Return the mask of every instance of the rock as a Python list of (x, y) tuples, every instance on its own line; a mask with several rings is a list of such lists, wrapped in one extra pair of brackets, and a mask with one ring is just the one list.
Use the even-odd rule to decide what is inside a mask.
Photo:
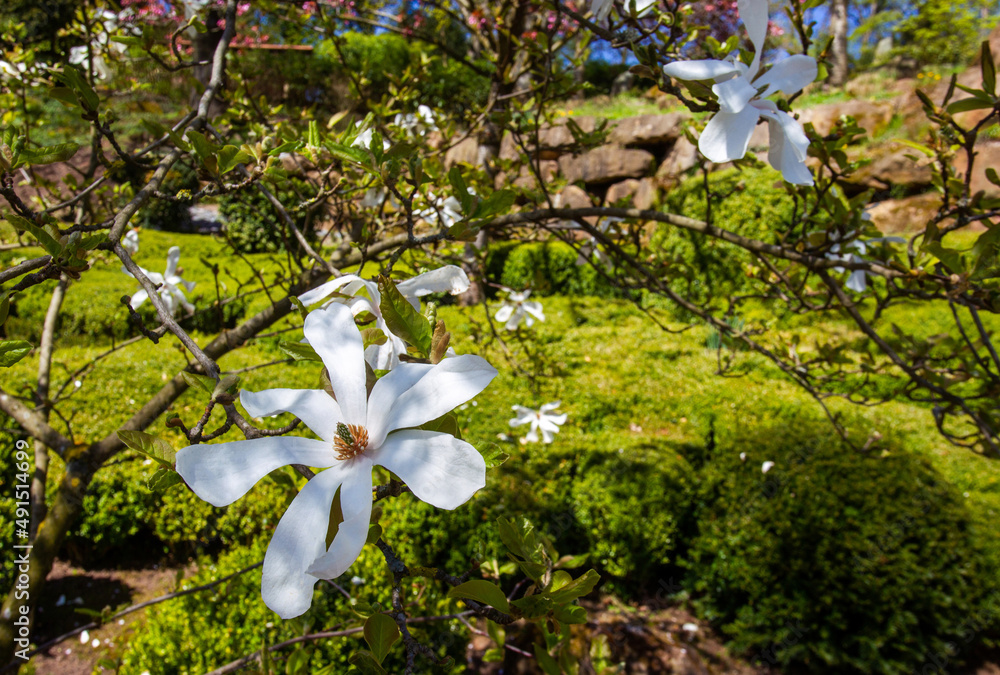
[(628, 179), (610, 186), (605, 197), (605, 205), (612, 205), (623, 199), (631, 199), (632, 205), (636, 208), (644, 210), (652, 208), (658, 196), (658, 192), (653, 179), (648, 177), (640, 179)]
[[(972, 175), (970, 182), (970, 194), (974, 195), (980, 190), (984, 191), (987, 197), (1000, 198), (1000, 187), (988, 181), (985, 175), (985, 170), (992, 167), (996, 171), (1000, 165), (1000, 141), (979, 142), (975, 147), (976, 156), (974, 160)], [(960, 151), (956, 156), (954, 164), (956, 171), (965, 174), (967, 166), (966, 157), (964, 151)]]
[(836, 123), (842, 116), (847, 115), (854, 117), (858, 124), (869, 132), (869, 136), (874, 135), (888, 126), (896, 110), (896, 106), (891, 101), (870, 101), (853, 99), (848, 101), (820, 105), (799, 111), (799, 120), (804, 124), (811, 121), (819, 134), (826, 135), (830, 133)]
[[(534, 171), (528, 165), (522, 165), (519, 171), (519, 175), (513, 180), (513, 186), (524, 189), (536, 189), (540, 188), (539, 183)], [(550, 183), (559, 172), (559, 164), (554, 160), (540, 160), (539, 170), (542, 182), (546, 184)], [(501, 189), (507, 185), (508, 177), (507, 173), (502, 172), (497, 175), (495, 183), (497, 189)]]
[(656, 178), (661, 186), (668, 189), (677, 185), (684, 179), (687, 172), (698, 165), (698, 148), (685, 137), (681, 137), (676, 142), (656, 172)]
[[(590, 207), (594, 205), (589, 194), (581, 188), (575, 185), (567, 185), (560, 193), (556, 195), (553, 201), (556, 208), (583, 208)], [(598, 217), (588, 217), (585, 220), (592, 225), (596, 225)]]
[(641, 147), (653, 145), (661, 145), (677, 140), (682, 134), (682, 124), (688, 119), (688, 115), (680, 113), (669, 113), (665, 114), (647, 114), (620, 120), (608, 136), (609, 142), (629, 147), (634, 146)]
[[(557, 124), (539, 129), (538, 136), (539, 153), (542, 159), (557, 159), (562, 155), (570, 151), (574, 143), (574, 138), (567, 125), (567, 121), (563, 120)], [(516, 159), (523, 151), (512, 134), (506, 134), (502, 139), (499, 155), (501, 159), (510, 160)], [(588, 116), (573, 116), (573, 121), (585, 132), (591, 132), (597, 127), (595, 118)], [(533, 147), (533, 134), (526, 134), (519, 140), (527, 147)]]
[(645, 176), (650, 170), (654, 160), (653, 155), (645, 150), (631, 149), (608, 145), (594, 149), (578, 156), (565, 155), (559, 159), (560, 170), (570, 183), (581, 181), (588, 185), (606, 184), (628, 178), (637, 178)]
[(924, 194), (898, 199), (889, 199), (875, 203), (866, 209), (874, 225), (884, 233), (912, 233), (922, 230), (926, 224), (936, 213), (940, 205), (940, 197), (936, 194)]
[(479, 165), (479, 148), (478, 143), (474, 137), (466, 137), (447, 150), (444, 159), (444, 167), (449, 168), (460, 163), (467, 164), (474, 167)]
[(892, 190), (894, 194), (913, 195), (931, 187), (933, 173), (928, 159), (924, 158), (915, 161), (905, 156), (916, 154), (906, 147), (883, 153), (870, 164), (858, 170), (847, 182), (847, 187), (855, 186), (861, 189)]

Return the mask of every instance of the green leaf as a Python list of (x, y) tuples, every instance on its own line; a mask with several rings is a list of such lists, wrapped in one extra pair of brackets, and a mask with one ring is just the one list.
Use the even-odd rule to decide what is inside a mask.
[(209, 141), (205, 135), (200, 132), (193, 129), (188, 129), (185, 136), (190, 143), (196, 155), (203, 161), (208, 157), (212, 156), (218, 150), (218, 146), (216, 146)]
[(376, 327), (370, 327), (362, 330), (361, 333), (363, 341), (363, 345), (365, 349), (373, 345), (382, 345), (386, 343), (388, 339), (384, 332), (380, 329)]
[(378, 663), (381, 664), (393, 645), (400, 637), (399, 629), (395, 621), (387, 615), (379, 613), (372, 615), (366, 620), (363, 631), (364, 637)]
[(947, 106), (947, 111), (952, 114), (974, 110), (993, 108), (995, 104), (991, 101), (984, 100), (977, 98), (966, 98), (954, 102)]
[(534, 653), (536, 661), (538, 665), (546, 675), (562, 675), (562, 669), (556, 661), (548, 652), (543, 645), (539, 643), (535, 643), (534, 648)]
[(463, 213), (470, 213), (475, 196), (469, 193), (467, 185), (462, 175), (460, 168), (457, 165), (452, 167), (448, 174), (448, 179), (453, 189), (453, 193), (456, 199), (461, 203)]
[(142, 38), (135, 36), (126, 36), (114, 35), (110, 37), (110, 41), (131, 46), (141, 46), (143, 42)]
[(163, 467), (159, 467), (147, 481), (147, 487), (151, 492), (161, 493), (165, 492), (174, 486), (183, 483), (182, 479), (176, 471)]
[(981, 268), (990, 266), (996, 264), (998, 250), (1000, 250), (1000, 225), (994, 225), (980, 235), (973, 246), (971, 253), (973, 270), (978, 272)]
[(565, 605), (557, 608), (553, 613), (554, 618), (561, 623), (574, 624), (586, 624), (588, 619), (586, 608), (574, 604), (572, 605)]
[[(0, 343), (0, 367), (10, 367), (26, 356), (33, 348), (31, 343), (21, 340), (2, 340)], [(7, 303), (7, 298), (4, 298), (4, 303)], [(4, 313), (6, 316), (6, 308)]]
[(9, 313), (10, 304), (9, 297), (9, 293), (3, 293), (0, 297), (0, 327), (4, 324)]
[(174, 465), (176, 452), (168, 442), (156, 436), (140, 431), (120, 429), (116, 432), (121, 441), (130, 448), (148, 456), (158, 462), (161, 466), (172, 469)]
[(249, 162), (252, 158), (249, 154), (232, 145), (226, 145), (218, 151), (218, 166), (220, 174), (224, 174), (235, 168), (240, 164)]
[(279, 349), (297, 361), (302, 360), (322, 362), (321, 358), (312, 346), (307, 343), (283, 341), (280, 341), (278, 345)]
[(311, 655), (311, 650), (304, 648), (300, 648), (290, 654), (286, 662), (285, 671), (285, 675), (295, 675), (307, 672), (309, 662)]
[(362, 149), (343, 145), (330, 141), (326, 143), (326, 147), (336, 159), (345, 162), (356, 164), (366, 168), (370, 166), (372, 159), (370, 154)]
[(180, 372), (182, 377), (189, 386), (201, 389), (207, 393), (212, 394), (216, 384), (215, 380), (207, 376), (194, 373), (185, 370)]
[(75, 93), (80, 105), (88, 112), (96, 112), (99, 105), (99, 97), (87, 81), (82, 69), (72, 66), (64, 66), (63, 72), (56, 75), (56, 77), (70, 88)]
[(492, 662), (499, 662), (503, 660), (505, 651), (503, 648), (490, 648), (483, 654), (483, 661), (487, 663)]
[(34, 237), (47, 253), (56, 258), (62, 251), (62, 246), (45, 230), (25, 218), (12, 213), (5, 215), (7, 219), (16, 229), (26, 231)]
[(418, 428), (423, 430), (434, 431), (451, 435), (461, 439), (460, 428), (459, 430), (458, 419), (454, 412), (449, 412), (436, 419), (425, 423)]
[(505, 643), (506, 634), (504, 628), (495, 622), (488, 619), (487, 622), (487, 632), (492, 640), (502, 647)]
[(586, 595), (594, 589), (600, 578), (599, 574), (592, 569), (587, 571), (584, 575), (566, 584), (557, 590), (546, 594), (556, 603), (565, 603)]
[(378, 283), (381, 296), (380, 307), (381, 312), (390, 332), (416, 348), (422, 357), (428, 355), (432, 345), (433, 330), (428, 320), (415, 309), (401, 294), (392, 280), (380, 275)]
[(507, 213), (513, 205), (516, 199), (516, 194), (511, 190), (503, 189), (495, 191), (485, 200), (478, 205), (473, 216), (477, 218), (489, 218)]
[(475, 240), (481, 228), (463, 220), (449, 227), (448, 232), (448, 237), (453, 240), (471, 242)]
[(235, 374), (229, 374), (222, 377), (218, 383), (214, 387), (212, 394), (212, 398), (213, 400), (223, 393), (235, 394), (241, 378)]
[(502, 464), (509, 459), (509, 455), (502, 450), (496, 443), (490, 443), (485, 446), (477, 449), (483, 457), (486, 463), (487, 468), (494, 468)]
[(23, 164), (25, 166), (49, 164), (68, 160), (77, 152), (80, 146), (78, 144), (70, 142), (39, 148), (22, 150), (19, 165)]
[(985, 171), (985, 175), (987, 179), (990, 182), (995, 185), (1000, 186), (1000, 177), (997, 172), (993, 167), (988, 167)]
[(996, 95), (996, 69), (991, 50), (989, 40), (983, 40), (981, 48), (981, 69), (984, 88), (989, 95)]
[(923, 249), (937, 258), (953, 273), (958, 274), (962, 274), (965, 270), (960, 251), (943, 247), (940, 242), (935, 241), (924, 246)]
[(372, 653), (366, 650), (358, 650), (349, 658), (349, 662), (356, 667), (359, 671), (365, 675), (383, 675), (387, 672), (381, 666)]
[(375, 525), (370, 526), (366, 540), (366, 544), (376, 544), (383, 534), (383, 530), (382, 526), (378, 524), (373, 524)]
[(546, 615), (552, 607), (552, 600), (545, 596), (536, 594), (518, 599), (511, 602), (512, 605), (522, 611), (525, 619), (535, 619)]
[(501, 589), (494, 583), (484, 580), (469, 580), (449, 590), (447, 596), (451, 598), (467, 598), (488, 605), (506, 613), (510, 612), (510, 605)]

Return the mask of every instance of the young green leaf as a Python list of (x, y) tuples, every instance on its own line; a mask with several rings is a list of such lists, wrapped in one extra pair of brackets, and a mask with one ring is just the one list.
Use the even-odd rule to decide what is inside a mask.
[(372, 615), (366, 620), (363, 631), (364, 637), (378, 663), (381, 664), (393, 645), (400, 637), (399, 629), (395, 621), (387, 615), (379, 613)]
[(23, 217), (11, 213), (6, 215), (7, 220), (17, 229), (25, 231), (32, 235), (45, 250), (55, 258), (62, 252), (62, 246), (45, 230)]
[(161, 493), (165, 492), (174, 486), (183, 483), (182, 479), (176, 471), (160, 466), (147, 481), (147, 487), (151, 492)]
[(79, 149), (79, 144), (70, 142), (40, 148), (24, 149), (21, 153), (18, 164), (27, 166), (48, 164), (65, 161), (71, 158)]
[[(26, 356), (33, 348), (31, 344), (22, 340), (2, 340), (0, 343), (0, 367), (10, 367)], [(7, 302), (6, 297), (3, 302)]]
[(216, 382), (211, 378), (204, 375), (197, 374), (186, 371), (181, 371), (181, 376), (189, 386), (201, 389), (207, 393), (211, 394), (214, 390)]
[[(383, 675), (387, 672), (381, 666), (372, 653), (366, 650), (358, 650), (349, 658), (349, 662), (359, 671), (364, 675)], [(357, 671), (349, 671), (353, 673)]]
[(118, 438), (128, 447), (150, 457), (164, 467), (172, 469), (174, 465), (176, 452), (168, 442), (158, 437), (141, 431), (121, 429), (117, 431)]
[(484, 580), (473, 579), (465, 582), (449, 590), (447, 596), (451, 598), (464, 598), (488, 605), (506, 613), (510, 612), (510, 605), (502, 590), (494, 583)]
[(985, 91), (994, 97), (996, 94), (996, 68), (991, 51), (989, 40), (983, 40), (981, 48), (981, 70), (983, 81)]
[(279, 349), (291, 357), (296, 360), (304, 360), (322, 362), (321, 358), (312, 346), (306, 343), (284, 341), (280, 341), (278, 345)]
[(433, 330), (428, 320), (415, 309), (401, 294), (392, 280), (380, 275), (378, 284), (381, 297), (380, 310), (390, 332), (416, 348), (422, 357), (428, 355), (431, 351)]

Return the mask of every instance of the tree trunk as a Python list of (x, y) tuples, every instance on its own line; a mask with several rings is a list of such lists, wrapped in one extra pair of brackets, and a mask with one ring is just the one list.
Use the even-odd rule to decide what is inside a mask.
[(833, 86), (842, 86), (847, 83), (849, 64), (847, 47), (848, 19), (848, 0), (833, 0), (830, 7), (830, 30), (832, 41), (830, 58), (832, 67), (828, 83)]

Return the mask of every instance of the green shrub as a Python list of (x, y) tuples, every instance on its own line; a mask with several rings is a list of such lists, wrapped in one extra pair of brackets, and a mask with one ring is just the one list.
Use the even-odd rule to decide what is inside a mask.
[[(139, 210), (132, 222), (139, 227), (174, 232), (191, 232), (194, 226), (189, 211), (190, 203), (160, 199), (154, 197)], [(193, 194), (200, 189), (200, 184), (195, 170), (184, 162), (176, 162), (171, 168), (160, 191), (169, 195), (176, 196), (179, 191), (186, 190)]]
[(593, 453), (580, 459), (576, 480), (572, 484), (573, 511), (585, 533), (591, 560), (603, 573), (617, 578), (616, 589), (649, 589), (665, 568), (676, 561), (675, 555), (683, 539), (682, 529), (690, 512), (694, 478), (691, 468), (681, 456), (653, 446)]
[[(712, 221), (716, 226), (738, 234), (769, 243), (775, 243), (792, 214), (793, 201), (781, 187), (781, 175), (769, 167), (757, 170), (730, 170), (713, 173), (709, 177), (709, 188), (712, 195)], [(725, 298), (732, 294), (742, 292), (750, 283), (746, 275), (746, 265), (755, 262), (748, 252), (730, 244), (670, 225), (659, 225), (652, 238), (651, 246), (675, 273), (675, 283), (705, 297)], [(699, 219), (706, 218), (705, 186), (702, 177), (692, 177), (666, 195), (664, 211)]]
[[(152, 609), (135, 633), (125, 633), (121, 639), (121, 674), (136, 675), (145, 671), (155, 675), (187, 675), (207, 672), (273, 644), (308, 633), (360, 625), (361, 619), (352, 611), (346, 598), (329, 584), (322, 581), (317, 584), (311, 609), (301, 617), (284, 621), (265, 606), (260, 596), (261, 572), (258, 568), (206, 591), (171, 600)], [(360, 602), (390, 607), (391, 578), (379, 550), (367, 545), (358, 560), (338, 582)], [(184, 582), (184, 587), (198, 586), (247, 568), (263, 558), (270, 535), (266, 534), (249, 546), (236, 548), (215, 560), (202, 559), (198, 573)], [(432, 646), (439, 655), (455, 658), (452, 668), (439, 668), (434, 672), (463, 672), (462, 664), (468, 637), (460, 625), (444, 621), (410, 626), (415, 638)], [(355, 651), (369, 648), (359, 635), (331, 638), (308, 643), (309, 658), (306, 672), (314, 672), (332, 664), (334, 673), (349, 672), (348, 658)], [(429, 616), (452, 613), (457, 607), (456, 601), (445, 599), (440, 584), (431, 584), (421, 594), (417, 613)], [(399, 641), (383, 664), (389, 672), (402, 672), (405, 666), (402, 645)], [(275, 672), (285, 672), (284, 661), (293, 650), (287, 647), (273, 654), (272, 659), (280, 665)], [(349, 580), (356, 576), (364, 582), (354, 586)], [(459, 626), (454, 631), (448, 623)]]
[[(267, 198), (257, 189), (248, 189), (222, 196), (219, 201), (219, 212), (225, 222), (224, 229), (228, 238), (239, 253), (251, 253), (284, 251), (287, 245), (297, 248), (297, 243), (291, 231), (287, 229), (279, 214)], [(315, 189), (299, 179), (291, 179), (284, 189), (277, 192), (276, 197), (294, 219), (297, 227), (305, 236), (311, 238), (314, 234), (307, 229), (307, 214), (303, 211), (293, 211), (296, 206), (315, 194)]]
[[(996, 538), (992, 532), (976, 532), (963, 498), (924, 460), (897, 449), (869, 456), (845, 449), (827, 428), (791, 420), (779, 429), (761, 429), (721, 444), (705, 463), (697, 498), (698, 533), (686, 555), (687, 579), (701, 615), (717, 624), (738, 650), (752, 654), (755, 659), (782, 668), (800, 667), (811, 673), (909, 673), (942, 656), (952, 663), (1000, 623), (992, 608), (998, 597), (995, 571), (977, 547), (981, 538)], [(761, 472), (764, 460), (776, 463), (767, 473)], [(975, 616), (982, 622), (970, 630), (969, 618)]]
[(613, 297), (621, 294), (601, 273), (588, 264), (578, 264), (578, 254), (570, 245), (560, 242), (532, 243), (499, 242), (491, 244), (486, 263), (487, 278), (492, 282), (516, 289), (529, 286), (536, 295), (560, 294), (565, 295)]

